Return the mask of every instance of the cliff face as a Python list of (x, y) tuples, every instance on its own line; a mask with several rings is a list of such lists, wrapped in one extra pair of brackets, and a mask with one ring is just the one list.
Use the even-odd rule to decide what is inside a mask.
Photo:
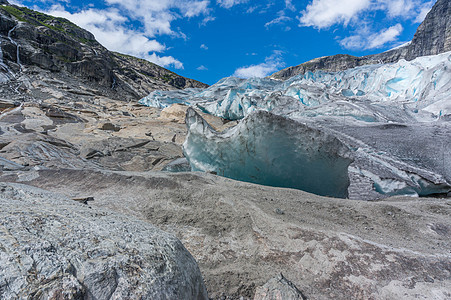
[(411, 60), (419, 56), (433, 55), (449, 51), (451, 51), (451, 1), (447, 0), (438, 0), (423, 22), (418, 28), (411, 43), (408, 47), (406, 58), (407, 60)]
[(399, 61), (401, 59), (412, 60), (418, 57), (428, 55), (433, 55), (449, 51), (451, 51), (451, 5), (449, 0), (438, 0), (418, 29), (409, 45), (377, 54), (361, 57), (357, 57), (349, 55), (336, 55), (317, 58), (302, 64), (284, 69), (271, 75), (271, 78), (284, 80), (296, 75), (304, 73), (308, 71), (322, 70), (329, 71), (338, 71), (364, 65), (380, 63), (390, 63)]
[(9, 68), (17, 73), (23, 67), (35, 67), (53, 72), (67, 73), (85, 82), (98, 85), (102, 88), (107, 96), (118, 99), (136, 99), (146, 95), (151, 91), (157, 89), (165, 90), (192, 87), (207, 87), (203, 83), (183, 77), (150, 62), (129, 56), (111, 52), (97, 42), (91, 33), (62, 18), (57, 18), (22, 7), (11, 5), (2, 0), (0, 8), (0, 44), (3, 55), (4, 62)]

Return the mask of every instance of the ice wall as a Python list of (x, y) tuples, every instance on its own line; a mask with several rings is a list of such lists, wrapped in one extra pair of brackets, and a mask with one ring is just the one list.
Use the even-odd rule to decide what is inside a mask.
[(140, 103), (147, 106), (154, 107), (162, 109), (167, 107), (173, 104), (178, 103), (187, 105), (191, 105), (192, 103), (190, 100), (193, 95), (202, 91), (201, 89), (189, 88), (184, 90), (166, 91), (159, 91), (159, 90), (151, 92), (149, 95), (139, 100), (139, 104)]
[(320, 195), (347, 198), (349, 182), (348, 173), (348, 166), (352, 162), (348, 148), (337, 139), (320, 130), (272, 113), (261, 111), (256, 111), (247, 117), (235, 127), (223, 133), (216, 132), (190, 107), (185, 118), (188, 128), (188, 135), (183, 146), (184, 152), (194, 171), (212, 172), (222, 176), (244, 181), (273, 186), (294, 188), (303, 190)]
[[(440, 55), (421, 57), (409, 62), (404, 60), (391, 64), (363, 66), (339, 72), (330, 73), (321, 71), (311, 72), (291, 78), (282, 84), (280, 88), (288, 95), (298, 99), (307, 106), (315, 106), (329, 102), (334, 99), (371, 102), (383, 105), (398, 106), (409, 103), (409, 108), (422, 109), (436, 102), (447, 98), (451, 91), (451, 52)], [(432, 111), (437, 115), (440, 111)]]

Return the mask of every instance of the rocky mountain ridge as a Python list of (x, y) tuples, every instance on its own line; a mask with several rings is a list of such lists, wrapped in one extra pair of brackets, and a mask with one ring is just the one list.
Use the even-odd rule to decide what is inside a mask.
[(438, 0), (426, 17), (424, 21), (419, 26), (411, 42), (406, 45), (382, 53), (360, 57), (343, 54), (322, 57), (314, 59), (296, 66), (288, 67), (269, 76), (270, 78), (284, 80), (290, 78), (299, 74), (303, 74), (309, 71), (321, 70), (334, 72), (365, 65), (397, 62), (401, 59), (405, 59), (409, 61), (421, 56), (440, 54), (451, 50), (451, 2), (447, 0)]
[[(2, 63), (9, 68), (11, 72), (17, 74), (30, 72), (49, 71), (55, 74), (64, 73), (75, 77), (87, 86), (95, 86), (105, 96), (120, 100), (135, 100), (156, 89), (168, 90), (195, 87), (207, 87), (207, 85), (197, 81), (183, 77), (148, 61), (119, 53), (111, 52), (97, 42), (92, 34), (63, 18), (58, 18), (25, 8), (9, 4), (4, 0), (0, 8), (0, 37), (2, 57)], [(38, 70), (30, 71), (34, 68), (39, 68)]]

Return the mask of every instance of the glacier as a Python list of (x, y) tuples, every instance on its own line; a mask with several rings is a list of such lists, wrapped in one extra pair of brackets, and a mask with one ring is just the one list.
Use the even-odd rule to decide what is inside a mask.
[(259, 111), (248, 116), (236, 126), (221, 133), (216, 132), (196, 111), (189, 107), (186, 116), (186, 122), (189, 129), (188, 134), (183, 146), (184, 152), (193, 170), (208, 172), (239, 180), (280, 187), (296, 188), (321, 195), (344, 198), (348, 196), (349, 180), (347, 170), (352, 161), (349, 149), (336, 138), (324, 132), (284, 117), (275, 115), (269, 112)]
[[(440, 55), (420, 57), (412, 61), (401, 60), (397, 63), (363, 66), (338, 72), (326, 72), (322, 71), (310, 72), (293, 77), (286, 81), (281, 81), (265, 78), (252, 78), (247, 80), (231, 77), (223, 79), (206, 89), (188, 89), (181, 91), (156, 91), (140, 100), (141, 104), (154, 107), (163, 108), (175, 103), (181, 103), (194, 106), (205, 112), (231, 120), (241, 119), (257, 109), (271, 111), (276, 108), (283, 108), (279, 103), (281, 97), (285, 99), (284, 109), (277, 114), (296, 116), (311, 116), (348, 115), (358, 120), (369, 121), (388, 121), (394, 118), (390, 114), (390, 110), (398, 108), (403, 112), (405, 118), (416, 117), (419, 111), (438, 116), (451, 114), (450, 106), (445, 103), (436, 104), (446, 100), (451, 92), (451, 51)], [(377, 107), (389, 106), (386, 116), (382, 111), (369, 112), (367, 103)], [(349, 104), (344, 111), (335, 112), (337, 104), (343, 101)], [(321, 109), (314, 109), (321, 105)], [(332, 106), (331, 110), (326, 108)]]
[[(283, 81), (266, 78), (243, 79), (231, 77), (223, 79), (206, 89), (189, 89), (181, 91), (156, 91), (140, 100), (141, 104), (162, 108), (177, 103), (183, 103), (201, 111), (230, 120), (241, 120), (237, 127), (225, 133), (217, 133), (208, 129), (200, 117), (187, 116), (188, 135), (184, 145), (185, 154), (193, 170), (210, 171), (226, 177), (263, 184), (298, 188), (319, 194), (370, 200), (396, 195), (428, 196), (436, 194), (445, 195), (451, 191), (451, 78), (451, 52), (437, 55), (420, 57), (410, 61), (401, 60), (397, 63), (368, 65), (337, 72), (308, 72)], [(300, 130), (307, 128), (336, 139), (350, 151), (345, 157), (350, 160), (345, 173), (325, 168), (315, 173), (316, 167), (292, 167), (286, 162), (258, 160), (266, 152), (273, 153), (270, 144), (293, 159), (298, 151), (318, 147), (317, 141), (313, 141)], [(343, 178), (349, 181), (344, 193), (342, 185), (337, 186), (335, 195), (332, 191), (323, 192), (313, 183), (299, 183), (302, 178), (312, 177), (314, 182), (330, 174), (340, 177), (329, 181), (344, 184)], [(293, 165), (308, 161), (315, 161), (311, 166), (319, 166), (325, 155), (313, 156), (306, 155)], [(246, 151), (249, 144), (262, 148), (258, 158), (256, 153)], [(288, 130), (277, 122), (296, 124), (299, 130)], [(334, 153), (334, 147), (320, 149)], [(274, 178), (279, 176), (284, 179), (279, 182)], [(296, 145), (288, 145), (289, 140)]]

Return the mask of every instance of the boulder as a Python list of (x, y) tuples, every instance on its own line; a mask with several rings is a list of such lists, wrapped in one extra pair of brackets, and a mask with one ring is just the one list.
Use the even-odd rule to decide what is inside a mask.
[(188, 106), (181, 104), (174, 104), (170, 106), (165, 108), (161, 111), (160, 117), (159, 119), (163, 121), (178, 122), (176, 123), (184, 124), (185, 122), (185, 117)]
[(60, 195), (23, 185), (1, 183), (0, 188), (0, 204), (2, 208), (0, 212), (0, 299), (24, 299), (28, 297), (35, 299), (207, 299), (207, 294), (197, 263), (177, 238), (156, 228), (148, 223), (105, 210), (93, 208)]

